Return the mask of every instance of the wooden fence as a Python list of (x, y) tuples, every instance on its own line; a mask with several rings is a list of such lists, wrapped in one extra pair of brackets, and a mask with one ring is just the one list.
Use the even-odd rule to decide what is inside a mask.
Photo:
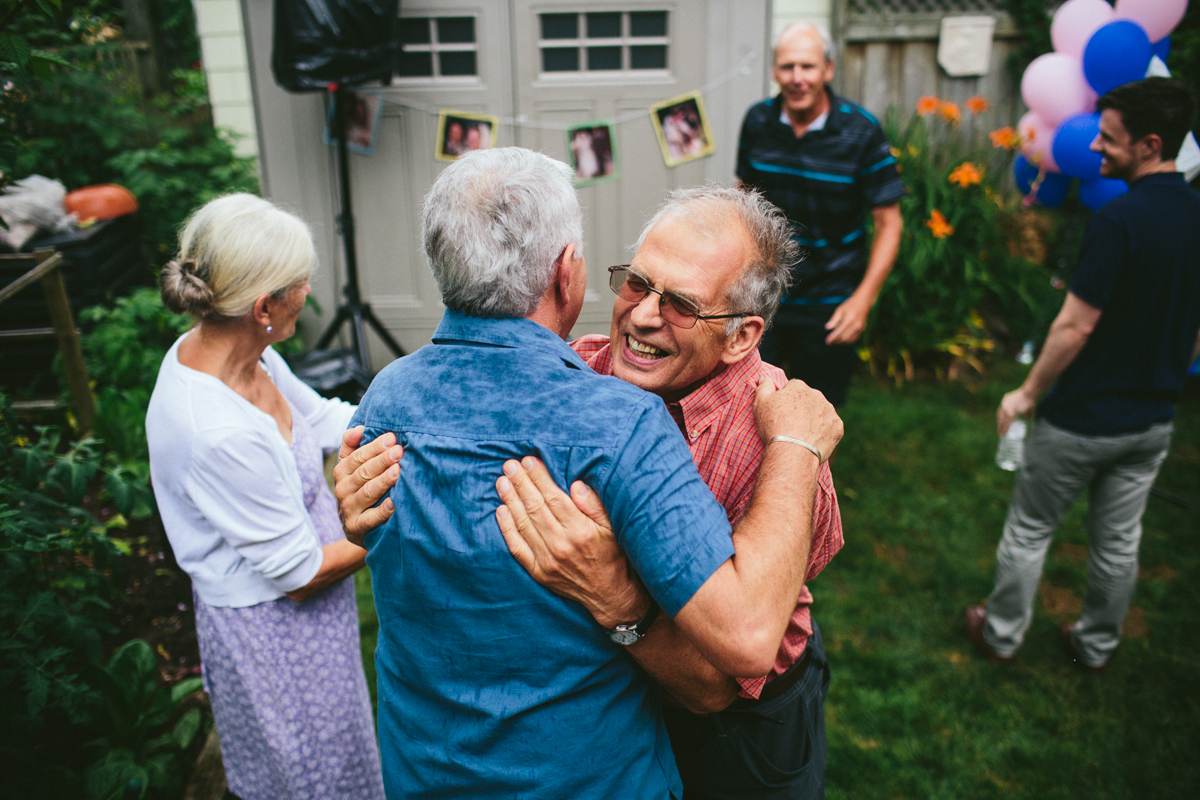
[[(978, 135), (1002, 126), (1015, 124), (1024, 110), (1018, 83), (1012, 79), (1007, 65), (1010, 55), (1019, 43), (1018, 33), (1010, 17), (1002, 11), (1003, 0), (834, 0), (834, 33), (841, 55), (834, 88), (881, 118), (891, 106), (900, 109), (905, 117), (914, 112), (918, 98), (929, 94), (961, 104), (969, 97), (981, 94), (991, 105), (993, 111), (977, 119), (964, 114), (963, 129), (968, 135)], [(988, 74), (979, 77), (952, 78), (941, 69), (936, 59), (941, 18), (949, 14), (986, 14), (997, 18)]]

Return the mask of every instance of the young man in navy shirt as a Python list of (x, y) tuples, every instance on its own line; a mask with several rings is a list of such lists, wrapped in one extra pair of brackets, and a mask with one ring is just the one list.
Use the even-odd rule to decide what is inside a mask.
[(1113, 89), (1099, 100), (1100, 132), (1090, 147), (1103, 156), (1101, 175), (1128, 181), (1131, 190), (1094, 213), (1068, 295), (1038, 359), (1021, 387), (1005, 395), (997, 413), (999, 434), (1004, 435), (1013, 421), (1032, 412), (1039, 395), (1049, 389), (1034, 418), (997, 555), (996, 583), (986, 605), (966, 608), (966, 633), (987, 658), (1011, 660), (1031, 622), (1033, 600), (1052, 533), (1081, 491), (1089, 487), (1088, 587), (1079, 621), (1061, 626), (1062, 641), (1078, 667), (1089, 672), (1100, 672), (1115, 650), (1136, 583), (1141, 523), (1149, 492), (1169, 448), (1175, 402), (1182, 395), (1186, 371), (1200, 351), (1200, 198), (1176, 169), (1174, 156), (1191, 126), (1197, 102), (1187, 85), (1164, 78), (1150, 78)]

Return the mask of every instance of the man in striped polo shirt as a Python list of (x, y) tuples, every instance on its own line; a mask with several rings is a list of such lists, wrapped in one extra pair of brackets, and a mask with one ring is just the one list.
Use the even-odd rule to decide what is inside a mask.
[[(898, 253), (902, 225), (899, 202), (905, 191), (888, 143), (876, 119), (860, 107), (833, 94), (827, 85), (834, 75), (833, 48), (827, 34), (810, 24), (799, 23), (782, 30), (775, 43), (773, 74), (781, 93), (748, 109), (741, 131), (736, 172), (741, 183), (759, 190), (789, 217), (797, 240), (808, 254), (793, 270), (793, 285), (781, 304), (774, 327), (763, 336), (762, 358), (823, 392), (834, 406), (842, 405), (857, 358), (855, 344), (861, 336), (869, 314)], [(874, 237), (867, 234), (867, 211), (874, 221)]]

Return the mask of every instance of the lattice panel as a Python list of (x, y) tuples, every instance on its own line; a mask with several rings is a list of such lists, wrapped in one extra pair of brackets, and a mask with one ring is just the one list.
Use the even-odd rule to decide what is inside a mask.
[(848, 0), (847, 9), (849, 14), (857, 16), (916, 14), (948, 14), (982, 12), (997, 12), (1005, 10), (1006, 0)]

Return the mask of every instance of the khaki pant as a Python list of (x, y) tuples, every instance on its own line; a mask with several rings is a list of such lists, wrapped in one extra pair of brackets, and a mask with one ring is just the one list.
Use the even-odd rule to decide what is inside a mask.
[(1103, 666), (1117, 646), (1137, 580), (1137, 557), (1142, 531), (1141, 520), (1152, 485), (1169, 448), (1173, 425), (1165, 422), (1142, 432), (1115, 436), (1084, 436), (1066, 431), (1040, 419), (1034, 423), (1025, 445), (1024, 464), (1017, 475), (1003, 535), (997, 550), (996, 583), (988, 601), (984, 638), (997, 654), (1008, 658), (1019, 648), (1031, 622), (1033, 601), (1053, 532), (1080, 493), (1087, 487), (1090, 496), (1086, 525), (1089, 537), (1087, 568), (1088, 584), (1081, 615), (1073, 630), (1073, 645), (1088, 666)]

